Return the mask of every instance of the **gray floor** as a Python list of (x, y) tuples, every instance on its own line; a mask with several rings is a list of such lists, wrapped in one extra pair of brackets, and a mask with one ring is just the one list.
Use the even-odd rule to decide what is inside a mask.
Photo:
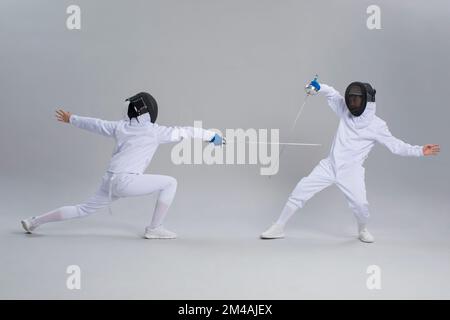
[[(302, 212), (293, 218), (287, 229), (287, 239), (271, 241), (258, 240), (257, 236), (275, 217), (289, 186), (279, 186), (277, 181), (263, 180), (273, 190), (272, 199), (266, 195), (257, 201), (256, 196), (248, 202), (239, 201), (239, 193), (231, 193), (226, 202), (216, 202), (220, 198), (210, 196), (208, 201), (197, 202), (191, 193), (205, 190), (179, 190), (177, 199), (167, 220), (167, 225), (179, 233), (179, 239), (162, 241), (143, 240), (141, 235), (149, 214), (144, 206), (152, 207), (154, 199), (150, 197), (139, 200), (126, 199), (114, 204), (112, 217), (105, 210), (87, 219), (47, 225), (34, 235), (24, 235), (19, 226), (19, 218), (34, 210), (41, 211), (87, 194), (90, 190), (52, 188), (43, 191), (39, 182), (29, 182), (26, 189), (20, 189), (24, 182), (10, 179), (8, 190), (3, 190), (3, 200), (0, 247), (1, 251), (0, 298), (112, 299), (116, 298), (155, 299), (276, 299), (355, 298), (359, 299), (404, 298), (450, 298), (449, 202), (435, 202), (432, 194), (417, 196), (397, 194), (395, 203), (388, 194), (371, 193), (373, 219), (371, 229), (377, 239), (376, 243), (368, 245), (355, 240), (354, 222), (342, 196), (335, 187), (317, 195)], [(67, 290), (66, 285), (66, 267), (73, 264), (81, 266), (82, 290)], [(366, 286), (366, 267), (376, 264), (381, 268), (382, 290), (368, 290)], [(60, 195), (59, 201), (42, 196), (48, 192)], [(243, 194), (247, 190), (243, 181)]]

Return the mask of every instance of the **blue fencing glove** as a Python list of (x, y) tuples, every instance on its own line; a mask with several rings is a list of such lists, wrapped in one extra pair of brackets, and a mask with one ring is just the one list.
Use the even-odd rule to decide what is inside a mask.
[(213, 138), (209, 141), (212, 143), (217, 146), (218, 145), (220, 145), (225, 144), (225, 140), (220, 136), (221, 135), (215, 134)]
[(318, 81), (317, 82), (318, 77), (316, 76), (310, 83), (309, 85), (305, 87), (305, 90), (308, 95), (316, 95), (320, 89), (320, 85)]
[(315, 88), (316, 91), (319, 91), (320, 89), (320, 85), (318, 81), (317, 82), (317, 78), (315, 78), (311, 81), (310, 85)]

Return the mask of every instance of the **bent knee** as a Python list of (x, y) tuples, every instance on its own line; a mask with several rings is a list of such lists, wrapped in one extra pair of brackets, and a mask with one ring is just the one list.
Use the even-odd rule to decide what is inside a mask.
[(176, 178), (172, 177), (169, 176), (168, 179), (168, 184), (173, 187), (176, 187), (178, 183)]
[(176, 189), (178, 183), (176, 178), (169, 176), (166, 177), (167, 181), (164, 189)]

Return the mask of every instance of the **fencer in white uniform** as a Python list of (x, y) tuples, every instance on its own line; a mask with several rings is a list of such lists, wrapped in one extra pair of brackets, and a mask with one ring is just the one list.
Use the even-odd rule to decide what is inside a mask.
[[(373, 242), (374, 238), (369, 232), (366, 227), (369, 217), (369, 206), (366, 195), (364, 162), (376, 142), (386, 146), (392, 153), (403, 156), (420, 157), (424, 155), (436, 154), (440, 151), (438, 145), (413, 146), (402, 141), (392, 135), (385, 121), (376, 116), (375, 90), (369, 85), (360, 83), (361, 87), (347, 88), (346, 99), (332, 87), (313, 80), (312, 85), (327, 98), (328, 104), (340, 119), (337, 131), (328, 157), (320, 161), (308, 176), (301, 179), (290, 195), (278, 219), (268, 230), (261, 234), (261, 238), (266, 239), (284, 238), (284, 226), (289, 218), (311, 198), (318, 192), (335, 183), (344, 194), (349, 206), (353, 212), (358, 224), (359, 239), (364, 242)], [(351, 105), (353, 97), (352, 93), (358, 98), (362, 98), (365, 103), (365, 107), (352, 109)], [(361, 103), (361, 99), (357, 102)]]
[(177, 235), (163, 227), (163, 220), (174, 198), (177, 187), (177, 180), (170, 176), (150, 174), (143, 174), (160, 144), (175, 142), (188, 138), (196, 138), (213, 143), (217, 145), (222, 144), (222, 138), (211, 131), (192, 127), (171, 127), (161, 126), (153, 122), (157, 115), (148, 112), (137, 114), (133, 118), (116, 121), (108, 121), (75, 115), (60, 110), (57, 115), (60, 121), (68, 122), (74, 126), (95, 133), (114, 138), (116, 143), (109, 165), (98, 189), (93, 196), (84, 202), (73, 206), (64, 206), (39, 216), (22, 220), (22, 225), (25, 230), (30, 233), (39, 226), (46, 223), (84, 217), (88, 216), (102, 208), (108, 207), (111, 202), (123, 197), (140, 196), (160, 192), (157, 201), (151, 221), (145, 232), (145, 237), (149, 239), (173, 239)]

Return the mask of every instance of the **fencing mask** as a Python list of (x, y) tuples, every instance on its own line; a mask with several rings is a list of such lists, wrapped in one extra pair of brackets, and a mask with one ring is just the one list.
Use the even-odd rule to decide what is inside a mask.
[(127, 114), (130, 119), (135, 118), (145, 113), (149, 113), (150, 119), (153, 124), (155, 122), (158, 114), (158, 108), (157, 103), (153, 96), (146, 92), (141, 92), (137, 94), (125, 100), (125, 101), (129, 101), (128, 110)]
[(361, 115), (364, 111), (368, 102), (375, 102), (375, 96), (376, 90), (368, 83), (356, 82), (352, 82), (347, 88), (345, 94), (345, 101), (347, 106), (349, 110), (352, 115), (357, 117)]

